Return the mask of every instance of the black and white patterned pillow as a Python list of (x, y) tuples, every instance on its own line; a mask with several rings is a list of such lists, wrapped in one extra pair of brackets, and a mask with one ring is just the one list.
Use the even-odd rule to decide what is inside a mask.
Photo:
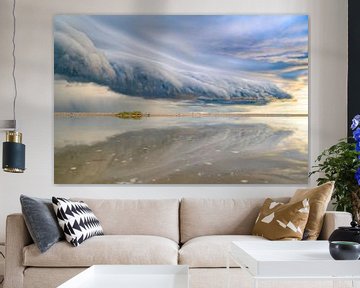
[(87, 239), (99, 235), (104, 235), (103, 230), (101, 226), (99, 221), (94, 214), (87, 204), (81, 201), (79, 202), (72, 201), (68, 199), (56, 197), (52, 197), (52, 201), (56, 216), (58, 220), (60, 226), (63, 230), (67, 241), (75, 246), (78, 246)]

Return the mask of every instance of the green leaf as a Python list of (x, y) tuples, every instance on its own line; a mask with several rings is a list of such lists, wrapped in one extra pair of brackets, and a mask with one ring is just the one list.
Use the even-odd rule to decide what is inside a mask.
[(351, 212), (352, 204), (351, 193), (354, 191), (360, 191), (354, 175), (357, 170), (360, 166), (360, 160), (357, 158), (360, 153), (355, 151), (355, 143), (348, 143), (346, 139), (341, 139), (338, 143), (325, 150), (317, 157), (315, 161), (317, 165), (314, 165), (309, 173), (309, 177), (314, 175), (318, 175), (316, 182), (320, 185), (329, 181), (335, 181), (334, 191), (332, 197), (336, 211), (346, 211)]

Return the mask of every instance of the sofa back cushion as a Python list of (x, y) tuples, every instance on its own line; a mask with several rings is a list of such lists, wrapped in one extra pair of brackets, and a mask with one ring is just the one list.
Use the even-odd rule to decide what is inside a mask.
[(76, 198), (77, 201), (81, 200), (85, 202), (93, 212), (99, 220), (103, 229), (105, 235), (150, 235), (166, 237), (178, 243), (179, 241), (179, 222), (178, 218), (179, 208), (179, 199), (142, 199), (138, 200), (110, 199), (84, 199)]
[[(181, 243), (184, 243), (189, 240), (196, 237), (208, 235), (247, 235), (251, 234), (254, 224), (264, 200), (263, 198), (255, 199), (203, 199), (185, 198), (181, 200), (180, 211), (180, 231)], [(289, 200), (283, 197), (282, 201), (287, 201)]]

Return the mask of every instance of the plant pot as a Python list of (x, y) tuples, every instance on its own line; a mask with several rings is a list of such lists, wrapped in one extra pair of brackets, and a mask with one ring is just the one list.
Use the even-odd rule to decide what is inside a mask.
[(329, 242), (336, 241), (341, 241), (356, 242), (360, 244), (360, 227), (358, 226), (356, 221), (353, 221), (349, 224), (352, 226), (346, 227), (347, 226), (340, 227), (337, 229), (333, 231), (329, 238)]

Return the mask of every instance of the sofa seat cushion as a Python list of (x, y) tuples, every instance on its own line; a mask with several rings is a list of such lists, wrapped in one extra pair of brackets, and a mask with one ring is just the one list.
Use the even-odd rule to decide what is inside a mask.
[(103, 236), (96, 236), (88, 240), (76, 248), (67, 242), (63, 241), (57, 243), (49, 250), (42, 254), (34, 244), (24, 247), (23, 254), (23, 261), (24, 266), (42, 267), (86, 267), (97, 264), (163, 264), (176, 265), (178, 261), (178, 244), (170, 239), (158, 236), (128, 235), (107, 235)]
[[(232, 241), (269, 241), (264, 238), (259, 236), (243, 235), (216, 235), (214, 236), (203, 236), (191, 239), (182, 246), (179, 252), (179, 264), (186, 265), (195, 268), (221, 268), (227, 266), (227, 257), (230, 246)], [(235, 262), (231, 260), (229, 265), (232, 267), (238, 267)]]

